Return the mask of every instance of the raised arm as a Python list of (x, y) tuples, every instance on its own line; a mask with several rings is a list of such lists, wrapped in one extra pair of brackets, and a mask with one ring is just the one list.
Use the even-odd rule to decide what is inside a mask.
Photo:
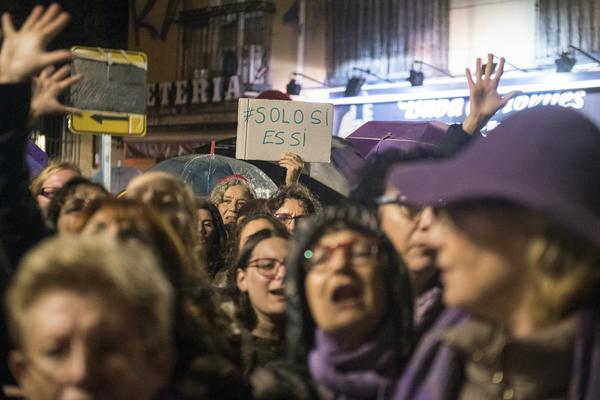
[(38, 118), (44, 115), (56, 115), (72, 113), (77, 114), (82, 113), (79, 109), (66, 106), (60, 103), (59, 98), (60, 94), (77, 82), (82, 78), (81, 74), (69, 76), (70, 66), (66, 64), (57, 70), (51, 65), (42, 70), (42, 71), (37, 77), (33, 79), (33, 88), (30, 115), (32, 119)]
[(283, 156), (278, 162), (280, 166), (286, 168), (286, 172), (285, 185), (290, 186), (295, 184), (299, 182), (300, 176), (304, 166), (304, 163), (301, 157), (295, 153), (287, 152)]
[(468, 67), (465, 72), (469, 89), (470, 112), (463, 124), (463, 130), (469, 134), (478, 133), (498, 110), (505, 106), (509, 100), (521, 92), (515, 91), (511, 92), (503, 96), (499, 95), (497, 90), (504, 71), (505, 58), (500, 58), (494, 77), (492, 79), (492, 72), (493, 54), (488, 54), (487, 63), (488, 67), (484, 74), (482, 70), (481, 58), (477, 58), (476, 62), (475, 79)]
[(48, 235), (41, 213), (29, 191), (29, 173), (25, 161), (25, 152), (28, 133), (27, 129), (31, 97), (31, 78), (50, 63), (66, 61), (71, 55), (65, 50), (46, 52), (46, 44), (64, 28), (69, 18), (67, 13), (62, 12), (58, 5), (54, 4), (45, 10), (39, 6), (34, 8), (20, 30), (15, 30), (9, 14), (2, 15), (2, 30), (4, 38), (0, 53), (0, 238), (10, 264), (14, 267), (20, 258), (26, 251)]

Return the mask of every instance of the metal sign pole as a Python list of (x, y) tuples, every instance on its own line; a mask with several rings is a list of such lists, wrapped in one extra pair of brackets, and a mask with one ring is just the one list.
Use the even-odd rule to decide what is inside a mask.
[(101, 167), (103, 180), (103, 184), (108, 191), (111, 191), (111, 160), (112, 140), (112, 136), (107, 134), (101, 134)]

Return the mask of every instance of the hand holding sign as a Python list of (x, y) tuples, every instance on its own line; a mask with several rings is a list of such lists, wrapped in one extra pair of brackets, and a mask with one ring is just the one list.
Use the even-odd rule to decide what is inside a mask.
[(299, 182), (300, 175), (303, 169), (304, 165), (302, 158), (296, 154), (291, 152), (287, 152), (279, 161), (278, 164), (282, 167), (286, 168), (286, 177), (285, 182), (286, 186), (291, 186), (294, 184)]
[(236, 158), (257, 160), (280, 161), (286, 152), (292, 152), (298, 155), (302, 160), (310, 162), (330, 162), (333, 121), (333, 106), (329, 104), (286, 101), (247, 99), (239, 99), (238, 126), (236, 152)]

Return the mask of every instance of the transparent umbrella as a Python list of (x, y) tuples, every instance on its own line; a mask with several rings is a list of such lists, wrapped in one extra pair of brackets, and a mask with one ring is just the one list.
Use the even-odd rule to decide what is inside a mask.
[(162, 171), (174, 174), (179, 176), (192, 187), (196, 195), (204, 196), (208, 196), (218, 181), (224, 178), (235, 174), (244, 176), (251, 184), (258, 198), (267, 198), (277, 190), (277, 186), (265, 173), (255, 166), (244, 161), (220, 155), (215, 155), (203, 154), (201, 155), (188, 155), (171, 158), (163, 161), (151, 168), (151, 171)]

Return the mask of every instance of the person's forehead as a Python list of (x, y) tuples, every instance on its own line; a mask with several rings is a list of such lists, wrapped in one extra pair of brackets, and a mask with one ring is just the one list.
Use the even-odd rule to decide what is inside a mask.
[(284, 257), (287, 253), (287, 240), (277, 237), (266, 239), (257, 244), (252, 253), (253, 258), (264, 257)]
[(23, 325), (24, 339), (41, 340), (76, 335), (76, 334), (85, 335), (89, 332), (105, 326), (107, 321), (114, 319), (114, 309), (97, 295), (81, 293), (69, 290), (58, 289), (48, 289), (38, 296), (29, 307), (25, 309), (21, 319)]
[(55, 172), (50, 175), (44, 182), (43, 186), (44, 188), (53, 187), (62, 187), (67, 181), (76, 176), (80, 176), (76, 172), (67, 169), (63, 169)]
[(201, 208), (200, 207), (197, 211), (198, 215), (198, 218), (203, 221), (206, 220), (211, 220), (212, 222), (212, 215), (209, 210)]
[(229, 197), (238, 198), (242, 197), (244, 198), (248, 196), (248, 192), (247, 188), (242, 185), (238, 184), (237, 185), (229, 186), (224, 193), (224, 197)]
[(126, 191), (139, 191), (144, 190), (161, 188), (166, 187), (169, 183), (170, 176), (160, 173), (153, 172), (151, 173), (146, 173), (132, 179), (127, 187)]
[(244, 235), (248, 235), (248, 232), (257, 232), (257, 231), (265, 228), (272, 229), (274, 228), (273, 224), (269, 220), (262, 218), (258, 218), (247, 223), (242, 229), (241, 235), (244, 236)]
[(354, 240), (367, 240), (368, 238), (363, 234), (359, 232), (349, 229), (336, 230), (338, 231), (329, 232), (325, 234), (318, 239), (317, 244), (322, 245), (335, 245), (346, 242)]
[(305, 211), (305, 205), (303, 201), (298, 199), (289, 198), (284, 201), (282, 206), (275, 212), (281, 214), (289, 214), (293, 216), (299, 214), (303, 214)]

